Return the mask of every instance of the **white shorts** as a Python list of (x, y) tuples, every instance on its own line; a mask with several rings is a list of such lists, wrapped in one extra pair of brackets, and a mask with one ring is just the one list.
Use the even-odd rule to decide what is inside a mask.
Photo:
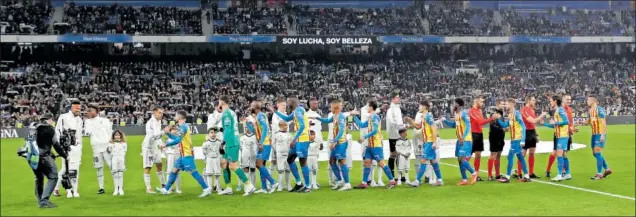
[(318, 156), (308, 156), (307, 161), (307, 166), (309, 167), (310, 171), (317, 171), (318, 169)]
[(180, 156), (180, 154), (168, 153), (170, 154), (166, 154), (166, 171), (169, 172), (167, 173), (172, 172), (173, 168), (174, 170), (175, 164), (177, 160)]
[(212, 175), (216, 176), (220, 176), (222, 172), (221, 167), (221, 159), (219, 158), (206, 158), (205, 161), (205, 166), (204, 175), (208, 175), (208, 176)]
[(410, 170), (410, 160), (407, 158), (401, 155), (398, 158), (398, 171), (406, 171)]
[(158, 164), (162, 163), (162, 159), (161, 152), (157, 149), (146, 149), (142, 151), (143, 163), (143, 167), (146, 168), (151, 168), (154, 164)]
[(287, 163), (288, 153), (283, 153), (279, 152), (278, 154), (277, 152), (277, 169), (279, 172), (288, 171), (290, 170), (289, 164)]
[(93, 165), (95, 169), (103, 168), (105, 162), (108, 167), (111, 167), (111, 158), (112, 158), (108, 152), (104, 151), (102, 152), (93, 152)]
[(252, 152), (248, 151), (243, 151), (241, 152), (240, 167), (243, 168), (248, 168), (246, 167), (252, 168), (256, 168), (256, 157)]
[(112, 156), (111, 161), (111, 172), (123, 172), (126, 170), (125, 161), (125, 156), (121, 156), (117, 155), (116, 156)]
[(69, 164), (69, 169), (72, 170), (79, 170), (80, 164), (81, 166), (82, 152), (82, 146), (80, 145), (78, 146), (72, 146), (68, 156)]

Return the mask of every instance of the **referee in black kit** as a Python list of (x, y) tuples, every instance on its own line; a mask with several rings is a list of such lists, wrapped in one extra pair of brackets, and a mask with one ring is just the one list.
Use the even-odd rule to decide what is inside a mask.
[[(60, 157), (67, 158), (66, 153), (55, 137), (55, 130), (52, 125), (53, 119), (53, 115), (49, 114), (45, 114), (40, 118), (40, 122), (35, 130), (37, 133), (36, 140), (39, 151), (39, 162), (37, 168), (33, 170), (35, 177), (35, 195), (40, 208), (54, 208), (56, 207), (49, 199), (57, 183), (58, 177), (58, 172), (54, 157), (51, 151), (51, 147), (53, 147)], [(44, 187), (44, 178), (45, 176), (48, 180), (46, 187)]]
[[(505, 131), (499, 124), (496, 120), (495, 120), (490, 123), (489, 128), (489, 146), (490, 153), (488, 169), (489, 173), (488, 181), (495, 181), (502, 178), (500, 174), (500, 164), (501, 154), (503, 150), (505, 143), (504, 139), (505, 137)], [(504, 111), (504, 100), (500, 99), (496, 99), (496, 105), (495, 112), (499, 114), (504, 119), (503, 109)], [(492, 175), (492, 169), (493, 165), (495, 167), (496, 175), (494, 178)]]

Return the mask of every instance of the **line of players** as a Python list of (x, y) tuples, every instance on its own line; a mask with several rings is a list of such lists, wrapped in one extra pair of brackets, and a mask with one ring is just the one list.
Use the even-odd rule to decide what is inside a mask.
[[(193, 150), (184, 114), (178, 114), (179, 128), (167, 127), (161, 132), (162, 109), (155, 109), (153, 116), (146, 125), (147, 136), (142, 145), (145, 172), (144, 177), (148, 193), (154, 193), (150, 187), (149, 172), (154, 163), (161, 172), (161, 160), (160, 151), (152, 148), (166, 134), (171, 138), (163, 147), (175, 147), (176, 151), (167, 153), (169, 170), (175, 170), (170, 175), (168, 185), (165, 185), (163, 172), (157, 173), (162, 185), (161, 192), (167, 193), (172, 183), (177, 182), (174, 190), (178, 193), (178, 170), (185, 170), (192, 173), (205, 190), (202, 196), (210, 195), (213, 186), (222, 194), (232, 194), (231, 182), (228, 167), (233, 169), (246, 185), (246, 194), (282, 191), (284, 181), (293, 192), (310, 192), (318, 187), (316, 182), (317, 156), (322, 144), (314, 132), (321, 132), (308, 128), (321, 125), (309, 122), (317, 120), (331, 125), (328, 141), (330, 152), (330, 179), (335, 189), (343, 191), (351, 189), (349, 171), (351, 163), (347, 163), (348, 143), (345, 116), (360, 114), (363, 121), (354, 116), (355, 121), (361, 129), (360, 143), (364, 145), (363, 181), (356, 188), (367, 188), (369, 184), (383, 186), (381, 175), (376, 184), (369, 180), (373, 161), (386, 174), (390, 181), (388, 188), (393, 188), (400, 180), (395, 178), (384, 161), (377, 103), (371, 100), (365, 107), (367, 114), (357, 111), (341, 112), (342, 102), (335, 100), (331, 103), (332, 113), (326, 118), (308, 115), (316, 110), (317, 102), (310, 103), (310, 112), (306, 112), (297, 98), (291, 97), (288, 102), (294, 110), (289, 116), (285, 114), (286, 103), (280, 99), (277, 111), (270, 109), (275, 114), (271, 130), (258, 102), (252, 105), (252, 117), (247, 119), (247, 134), (240, 139), (243, 145), (237, 144), (229, 148), (234, 154), (227, 156), (228, 145), (216, 140), (218, 129), (210, 129), (208, 139), (203, 147), (206, 158), (205, 180), (197, 173), (193, 161)], [(525, 182), (537, 177), (533, 172), (533, 156), (538, 137), (533, 125), (540, 124), (555, 129), (555, 150), (552, 156), (558, 160), (558, 175), (551, 180), (558, 181), (571, 178), (567, 151), (571, 142), (571, 134), (577, 132), (567, 111), (570, 99), (566, 94), (564, 108), (561, 97), (553, 96), (549, 101), (554, 110), (553, 117), (548, 123), (543, 123), (546, 112), (537, 117), (533, 114), (536, 101), (533, 97), (526, 98), (526, 106), (520, 111), (515, 110), (515, 99), (509, 99), (505, 105), (502, 100), (497, 102), (498, 109), (505, 110), (506, 119), (502, 118), (504, 112), (500, 111), (487, 120), (480, 116), (483, 99), (475, 98), (471, 112), (464, 108), (464, 100), (455, 99), (455, 121), (440, 119), (450, 126), (456, 128), (457, 137), (456, 154), (462, 178), (458, 185), (473, 184), (480, 179), (477, 175), (479, 170), (480, 154), (483, 149), (483, 135), (475, 131), (486, 123), (491, 123), (491, 155), (488, 162), (489, 180), (510, 181), (515, 155), (524, 176), (519, 175), (521, 181)], [(432, 185), (443, 186), (442, 176), (439, 167), (437, 127), (429, 111), (432, 105), (428, 102), (420, 102), (420, 112), (414, 120), (406, 117), (407, 127), (416, 128), (415, 140), (420, 141), (422, 149), (416, 181), (406, 183), (417, 188), (423, 175), (429, 168), (434, 172)], [(588, 122), (592, 127), (592, 147), (597, 163), (597, 173), (592, 179), (599, 180), (612, 173), (601, 153), (605, 145), (606, 130), (605, 113), (594, 96), (588, 96), (587, 101), (590, 117)], [(98, 163), (111, 160), (112, 149), (101, 150), (102, 145), (95, 146), (103, 135), (92, 128), (108, 129), (106, 122), (101, 121), (86, 123), (84, 131), (89, 132), (94, 150), (94, 164), (98, 172), (99, 193), (103, 193), (103, 165)], [(508, 160), (507, 173), (503, 176), (499, 176), (499, 157), (503, 148), (503, 137), (499, 139), (493, 137), (498, 127), (508, 130), (512, 140)], [(223, 134), (225, 142), (238, 136), (236, 116), (228, 107), (229, 102), (221, 100), (226, 120), (219, 119), (226, 130)], [(57, 124), (60, 129), (76, 126), (79, 110), (79, 103), (73, 103), (70, 113), (60, 117)], [(123, 194), (123, 172), (125, 168), (122, 161), (114, 171), (115, 194)], [(410, 154), (406, 138), (406, 130), (401, 130), (400, 159), (406, 162)], [(121, 143), (123, 148), (118, 156), (123, 159), (126, 151), (124, 133), (111, 133), (110, 143)], [(73, 168), (80, 166), (76, 155), (71, 154), (71, 169), (76, 173), (73, 186), (77, 186), (79, 171)], [(261, 172), (262, 188), (258, 191), (254, 188), (255, 178), (255, 167)], [(286, 131), (288, 121), (292, 122), (298, 130), (292, 138)], [(401, 163), (399, 177), (408, 177), (408, 163)], [(299, 158), (304, 180), (302, 183), (294, 161)], [(279, 182), (274, 181), (269, 173), (274, 168), (279, 170)], [(90, 118), (96, 120), (98, 109), (92, 106), (89, 110)], [(226, 190), (220, 190), (219, 177), (222, 172), (226, 186)], [(244, 145), (241, 166), (237, 165), (239, 150)], [(528, 172), (524, 157), (529, 150), (530, 172)], [(68, 192), (69, 197), (79, 197), (76, 187)], [(475, 170), (468, 162), (473, 153), (475, 153)], [(269, 170), (265, 166), (270, 154), (274, 155)], [(294, 188), (290, 186), (290, 172), (297, 182)], [(252, 150), (247, 147), (257, 147), (256, 156), (251, 156)], [(491, 175), (493, 165), (497, 171), (497, 178)], [(466, 170), (472, 174), (470, 182), (465, 174)], [(217, 178), (212, 185), (212, 177)], [(184, 165), (183, 157), (188, 159)], [(551, 161), (547, 170), (549, 175)], [(224, 157), (220, 161), (217, 156)], [(285, 150), (287, 142), (289, 149)], [(62, 168), (61, 173), (67, 168)]]

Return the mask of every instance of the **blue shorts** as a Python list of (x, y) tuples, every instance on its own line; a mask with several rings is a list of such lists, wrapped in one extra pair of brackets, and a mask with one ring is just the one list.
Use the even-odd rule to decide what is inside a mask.
[(196, 171), (196, 165), (194, 161), (194, 157), (192, 156), (182, 156), (175, 161), (174, 167), (180, 170), (180, 171), (184, 171), (189, 172)]
[(367, 147), (364, 154), (364, 160), (370, 159), (380, 162), (378, 161), (384, 160), (384, 158), (383, 147)]
[(296, 154), (298, 158), (307, 158), (308, 156), (308, 149), (310, 145), (310, 142), (308, 141), (306, 142), (296, 142), (294, 148), (290, 148), (289, 153), (292, 154)]
[(600, 140), (601, 136), (601, 134), (595, 134), (597, 135), (592, 135), (591, 147), (594, 148), (596, 147), (605, 148), (606, 140), (607, 140), (607, 136), (605, 134), (605, 139), (602, 143)]
[(261, 151), (257, 151), (256, 159), (259, 160), (265, 160), (265, 161), (269, 160), (272, 148), (271, 145), (263, 145), (263, 150)]
[(472, 155), (472, 142), (470, 141), (464, 141), (464, 144), (462, 145), (461, 146), (458, 140), (456, 143), (455, 156), (458, 157), (471, 157)]
[(435, 160), (437, 156), (435, 151), (433, 148), (433, 144), (432, 142), (428, 142), (423, 145), (423, 152), (422, 159), (429, 160)]
[(568, 148), (568, 142), (569, 138), (567, 137), (563, 137), (561, 138), (557, 138), (557, 145), (556, 150), (567, 150)]
[(347, 151), (348, 143), (346, 142), (340, 144), (336, 144), (334, 148), (330, 153), (330, 158), (334, 158), (338, 160), (341, 160), (346, 159), (347, 155)]
[(513, 140), (509, 143), (511, 144), (511, 148), (510, 149), (508, 155), (514, 155), (518, 154), (522, 152), (521, 141), (522, 140)]

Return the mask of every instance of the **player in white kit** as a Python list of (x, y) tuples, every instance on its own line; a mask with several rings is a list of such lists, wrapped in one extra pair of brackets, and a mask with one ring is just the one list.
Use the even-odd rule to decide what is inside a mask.
[[(62, 177), (68, 169), (71, 179), (72, 186), (72, 190), (67, 190), (67, 197), (70, 198), (80, 196), (78, 192), (79, 182), (79, 169), (81, 164), (82, 152), (82, 137), (83, 121), (80, 115), (81, 104), (78, 102), (72, 102), (70, 111), (61, 115), (56, 123), (55, 132), (56, 130), (56, 136), (59, 142), (59, 136), (63, 134), (64, 131), (69, 130), (75, 130), (75, 141), (72, 145), (67, 159), (69, 162), (68, 168), (63, 163), (58, 177)], [(59, 178), (54, 191), (54, 196), (59, 196), (59, 189), (62, 179)]]
[(347, 144), (350, 144), (347, 146), (346, 155), (347, 153), (346, 159), (346, 163), (349, 169), (350, 172), (353, 166), (353, 162), (352, 147), (354, 145), (351, 145), (353, 141), (353, 138), (351, 134), (346, 134), (345, 138), (347, 142)]
[(405, 184), (410, 184), (409, 175), (408, 173), (410, 169), (410, 160), (409, 158), (411, 154), (413, 147), (410, 140), (407, 139), (407, 129), (402, 129), (398, 131), (400, 135), (400, 139), (396, 141), (396, 151), (398, 155), (398, 185), (402, 185), (402, 180), (404, 180)]
[[(318, 104), (318, 100), (316, 98), (312, 98), (309, 102), (309, 109), (307, 112), (309, 119), (309, 129), (314, 132), (315, 138), (312, 142), (318, 144), (318, 147), (321, 147), (325, 146), (322, 133), (322, 123), (314, 118), (320, 118), (321, 116), (319, 112)], [(316, 160), (316, 162), (313, 169), (312, 165), (308, 165), (312, 173), (310, 178), (313, 178), (312, 184), (311, 188), (315, 190), (319, 188), (316, 179), (318, 169), (318, 165), (317, 160), (319, 156), (319, 153), (322, 148), (319, 148), (315, 154), (315, 159), (311, 159), (312, 160)], [(310, 151), (308, 159), (308, 164), (310, 164), (310, 158), (312, 157), (311, 148), (312, 148), (310, 144)]]
[(97, 172), (98, 185), (99, 187), (98, 194), (102, 194), (105, 193), (104, 188), (104, 162), (111, 168), (111, 158), (107, 152), (107, 148), (111, 139), (112, 131), (112, 124), (109, 119), (99, 116), (99, 108), (90, 104), (88, 107), (87, 118), (84, 124), (84, 132), (90, 136), (90, 141), (93, 152), (93, 165)]
[(164, 173), (162, 167), (162, 160), (161, 151), (158, 146), (162, 145), (162, 137), (165, 131), (161, 129), (161, 123), (163, 116), (164, 110), (158, 107), (153, 109), (153, 114), (151, 118), (147, 121), (146, 126), (146, 135), (142, 143), (142, 157), (144, 172), (144, 182), (146, 189), (146, 193), (155, 193), (151, 186), (150, 172), (153, 165), (157, 166), (156, 167), (156, 174), (160, 182), (162, 189), (165, 185), (165, 178)]
[(292, 190), (290, 179), (291, 172), (289, 165), (287, 161), (289, 150), (289, 145), (293, 139), (291, 135), (287, 132), (288, 124), (285, 122), (281, 121), (278, 128), (280, 130), (273, 135), (272, 140), (275, 147), (277, 160), (278, 162), (277, 166), (278, 174), (278, 183), (280, 183), (279, 187), (276, 191), (281, 191), (286, 182), (287, 190)]
[(114, 186), (113, 195), (124, 195), (123, 184), (123, 174), (126, 169), (125, 162), (127, 149), (127, 145), (126, 141), (125, 136), (121, 131), (117, 130), (111, 135), (111, 140), (107, 148), (108, 153), (111, 158), (110, 160), (112, 163), (111, 171), (113, 179)]
[[(213, 186), (213, 189), (217, 191), (217, 192), (221, 192), (220, 181), (220, 177), (222, 173), (221, 166), (221, 156), (220, 151), (222, 142), (216, 138), (217, 132), (217, 128), (213, 127), (208, 130), (207, 140), (203, 143), (202, 148), (203, 153), (205, 157), (205, 164), (204, 175), (207, 186)], [(214, 182), (212, 182), (213, 176), (214, 178)]]
[[(245, 122), (244, 126), (244, 135), (240, 137), (240, 167), (243, 168), (244, 172), (249, 175), (250, 183), (255, 183), (256, 179), (255, 173), (256, 169), (256, 163), (257, 141), (255, 135), (249, 130), (247, 126), (250, 122)], [(237, 189), (237, 191), (241, 191), (242, 187), (242, 182), (239, 182)]]
[[(163, 151), (164, 151), (166, 159), (166, 172), (169, 176), (169, 174), (174, 168), (177, 161), (181, 156), (180, 152), (177, 145), (173, 145), (175, 146), (169, 146), (165, 147)], [(175, 182), (172, 189), (175, 193), (180, 194), (182, 193), (180, 186), (180, 174), (177, 174), (177, 176), (175, 180)], [(170, 132), (174, 135), (176, 135), (178, 131), (177, 127), (175, 125), (171, 125), (173, 126), (170, 126)]]
[(319, 152), (322, 150), (323, 146), (316, 138), (318, 137), (316, 132), (312, 130), (310, 130), (310, 146), (308, 151), (308, 155), (307, 164), (311, 172), (310, 179), (311, 177), (311, 184), (310, 189), (315, 190), (319, 189), (317, 182), (318, 162)]
[[(287, 153), (284, 158), (279, 158), (278, 154), (282, 152), (277, 151), (277, 146), (272, 144), (272, 151), (270, 165), (269, 169), (270, 174), (274, 174), (271, 172), (275, 170), (279, 171), (277, 165), (280, 159), (284, 159), (286, 163)], [(279, 124), (282, 122), (287, 124), (288, 127), (290, 123), (283, 120), (277, 115), (272, 115), (271, 128), (272, 142), (274, 138), (280, 130)], [(277, 101), (277, 109), (281, 114), (286, 114), (286, 110), (287, 106), (285, 98), (279, 98)], [(278, 183), (280, 183), (279, 188), (282, 190), (283, 183), (281, 181), (284, 177), (280, 176), (280, 172), (278, 178)], [(284, 173), (288, 176), (291, 175), (290, 173)], [(287, 148), (285, 152), (286, 154), (289, 149)], [(289, 181), (289, 176), (285, 179)], [(287, 131), (287, 127), (286, 129), (285, 131)]]

